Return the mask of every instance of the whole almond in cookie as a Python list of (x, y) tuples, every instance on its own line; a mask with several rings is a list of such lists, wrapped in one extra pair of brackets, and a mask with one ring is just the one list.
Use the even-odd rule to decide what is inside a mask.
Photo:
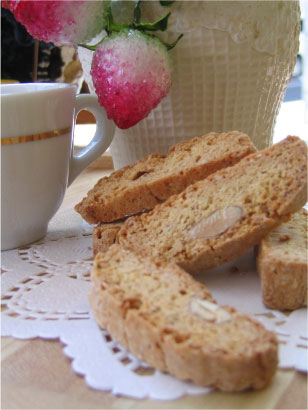
[(190, 303), (190, 311), (194, 314), (205, 320), (215, 323), (219, 323), (231, 320), (232, 318), (232, 314), (215, 303), (203, 299), (193, 298)]
[(221, 170), (196, 183), (189, 186), (181, 193), (173, 196), (162, 204), (158, 205), (147, 214), (136, 217), (129, 218), (118, 233), (117, 241), (125, 247), (147, 255), (152, 255), (177, 264), (191, 273), (197, 273), (232, 260), (248, 251), (250, 247), (256, 245), (273, 229), (290, 218), (291, 214), (297, 211), (307, 202), (307, 147), (305, 142), (296, 137), (289, 137), (283, 141), (262, 151), (247, 156), (233, 166)]
[(98, 324), (109, 331), (111, 336), (137, 357), (155, 368), (172, 374), (181, 379), (190, 380), (202, 386), (212, 386), (227, 391), (239, 391), (250, 388), (259, 389), (263, 388), (271, 382), (277, 367), (278, 342), (274, 334), (266, 329), (258, 322), (246, 315), (238, 312), (232, 307), (218, 305), (204, 285), (198, 282), (191, 276), (175, 265), (150, 256), (139, 255), (116, 244), (110, 247), (107, 251), (96, 256), (91, 276), (92, 286), (90, 297), (90, 304)]
[(215, 211), (206, 217), (202, 219), (194, 226), (189, 230), (188, 235), (193, 239), (197, 239), (201, 238), (203, 239), (215, 237), (219, 235), (235, 225), (239, 221), (243, 215), (243, 209), (239, 206), (230, 205), (222, 209)]

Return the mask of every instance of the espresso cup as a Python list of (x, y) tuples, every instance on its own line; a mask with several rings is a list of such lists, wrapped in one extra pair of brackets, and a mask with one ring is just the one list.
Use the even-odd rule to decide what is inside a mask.
[[(57, 83), (32, 83), (30, 84), (13, 84), (1, 85), (1, 250), (7, 250), (27, 245), (44, 237), (47, 231), (48, 223), (61, 205), (66, 189), (81, 172), (104, 152), (109, 146), (113, 138), (115, 128), (113, 122), (109, 121), (103, 108), (98, 104), (96, 95), (76, 95), (76, 85)], [(77, 113), (85, 109), (91, 111), (96, 119), (96, 132), (90, 144), (75, 156), (73, 153), (73, 144), (74, 127)]]

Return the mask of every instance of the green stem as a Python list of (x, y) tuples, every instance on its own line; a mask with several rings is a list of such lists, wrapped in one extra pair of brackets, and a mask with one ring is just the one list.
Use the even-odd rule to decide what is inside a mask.
[(136, 25), (140, 23), (141, 17), (141, 13), (140, 6), (141, 0), (136, 0), (134, 10), (134, 18), (133, 25)]

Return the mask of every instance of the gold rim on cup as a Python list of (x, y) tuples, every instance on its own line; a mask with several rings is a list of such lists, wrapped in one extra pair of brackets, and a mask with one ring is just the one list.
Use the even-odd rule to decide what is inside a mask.
[(28, 135), (27, 136), (15, 137), (2, 138), (1, 141), (1, 145), (5, 145), (16, 144), (34, 141), (42, 140), (59, 136), (64, 135), (71, 132), (71, 127), (67, 127), (69, 128), (59, 129), (61, 130), (55, 130), (48, 132), (41, 133)]

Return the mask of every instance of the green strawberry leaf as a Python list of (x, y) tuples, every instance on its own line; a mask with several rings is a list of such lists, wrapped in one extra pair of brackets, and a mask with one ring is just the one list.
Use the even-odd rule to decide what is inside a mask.
[(141, 13), (140, 6), (141, 0), (136, 0), (135, 6), (134, 9), (134, 24), (139, 24), (141, 19)]
[(108, 35), (112, 34), (114, 32), (119, 32), (124, 29), (128, 29), (131, 28), (132, 25), (117, 24), (114, 20), (111, 7), (110, 0), (109, 3), (107, 7), (105, 20), (106, 22), (105, 26), (104, 28)]
[(166, 7), (168, 7), (173, 4), (175, 0), (167, 1), (162, 1), (164, 0), (160, 1), (161, 6)]
[(172, 49), (176, 46), (178, 42), (184, 35), (183, 33), (181, 34), (180, 34), (174, 42), (170, 43), (164, 42), (164, 41), (160, 39), (160, 40), (166, 47), (168, 51)]
[(168, 12), (166, 15), (160, 18), (154, 22), (152, 23), (140, 23), (134, 24), (134, 28), (140, 30), (145, 31), (158, 31), (156, 30), (164, 31), (167, 29), (168, 25), (168, 20), (171, 14), (171, 12)]
[[(106, 32), (108, 37), (115, 35), (123, 30), (131, 30), (129, 29), (138, 30), (144, 32), (148, 31), (152, 32), (157, 31), (165, 31), (168, 26), (168, 20), (172, 12), (169, 12), (162, 17), (151, 23), (144, 23), (140, 22), (141, 18), (140, 4), (142, 0), (136, 0), (134, 10), (134, 20), (132, 24), (117, 24), (114, 20), (111, 7), (110, 0), (106, 0), (107, 6), (106, 4), (105, 24), (104, 28)], [(170, 43), (165, 42), (159, 38), (162, 44), (164, 44), (168, 51), (175, 47), (178, 42), (183, 36), (181, 33), (174, 42)], [(106, 37), (104, 38), (96, 44), (92, 46), (85, 44), (79, 44), (80, 46), (88, 49), (92, 51), (95, 51), (97, 47)], [(171, 4), (175, 1), (162, 1), (160, 2), (164, 7)]]
[(79, 43), (78, 46), (95, 52), (98, 44), (97, 44), (93, 46), (87, 45), (88, 44)]

